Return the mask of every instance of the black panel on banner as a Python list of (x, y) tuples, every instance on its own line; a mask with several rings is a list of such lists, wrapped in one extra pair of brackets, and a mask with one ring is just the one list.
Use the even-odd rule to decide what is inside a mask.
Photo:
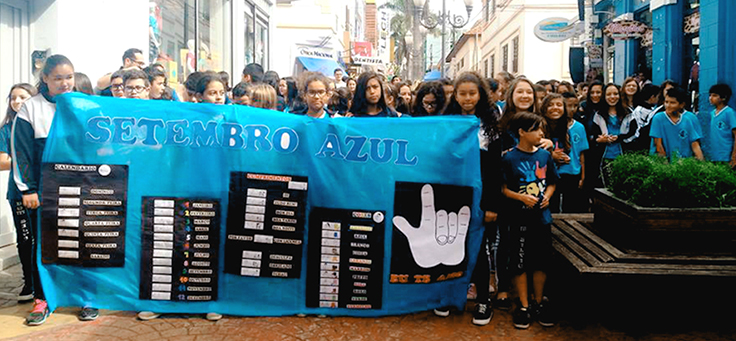
[(125, 259), (125, 237), (128, 165), (93, 165), (45, 163), (42, 166), (42, 200), (41, 235), (42, 261), (46, 264), (52, 263), (90, 267), (123, 267)]
[(302, 252), (305, 218), (305, 210), (308, 186), (307, 177), (233, 172), (231, 174), (227, 227), (227, 239), (225, 243), (225, 272), (244, 276), (265, 277), (299, 278), (301, 272)]
[(307, 307), (362, 309), (381, 309), (382, 299), (385, 212), (381, 211), (370, 212), (353, 210), (318, 208), (312, 208), (310, 215), (307, 273), (306, 303)]
[(219, 231), (220, 227), (220, 202), (216, 199), (153, 197), (143, 197), (142, 201), (141, 270), (139, 299), (179, 301), (212, 301), (217, 300)]
[[(473, 187), (403, 182), (396, 182), (392, 243), (391, 268), (389, 283), (406, 284), (433, 283), (462, 277), (467, 268), (467, 230), (470, 224), (470, 208), (473, 202)], [(405, 219), (405, 229), (411, 229), (412, 242), (396, 225), (396, 219)], [(423, 212), (427, 213), (429, 219), (423, 219)]]

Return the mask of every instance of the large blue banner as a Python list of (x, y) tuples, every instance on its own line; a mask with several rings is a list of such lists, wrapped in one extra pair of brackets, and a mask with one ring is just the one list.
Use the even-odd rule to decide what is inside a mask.
[(473, 117), (319, 119), (247, 107), (109, 98), (71, 94), (58, 97), (56, 114), (43, 156), (41, 246), (39, 267), (46, 297), (52, 309), (58, 306), (90, 306), (107, 309), (172, 313), (218, 313), (249, 316), (308, 314), (376, 316), (415, 312), (445, 306), (464, 306), (468, 282), (480, 247), (482, 228), (478, 120)]

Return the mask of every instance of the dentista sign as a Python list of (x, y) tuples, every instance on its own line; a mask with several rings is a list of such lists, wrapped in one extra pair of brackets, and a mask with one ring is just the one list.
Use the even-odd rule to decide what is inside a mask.
[(571, 38), (581, 33), (578, 23), (572, 22), (565, 18), (555, 17), (553, 18), (548, 18), (541, 21), (534, 27), (534, 34), (541, 40), (547, 42), (560, 42)]

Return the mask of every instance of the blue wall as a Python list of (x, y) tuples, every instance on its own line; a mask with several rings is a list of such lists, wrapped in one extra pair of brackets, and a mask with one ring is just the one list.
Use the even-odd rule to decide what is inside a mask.
[(663, 6), (656, 9), (652, 12), (652, 25), (654, 29), (653, 36), (653, 61), (652, 80), (654, 84), (660, 84), (665, 80), (670, 79), (674, 80), (679, 84), (683, 84), (682, 66), (683, 46), (683, 18), (682, 3)]

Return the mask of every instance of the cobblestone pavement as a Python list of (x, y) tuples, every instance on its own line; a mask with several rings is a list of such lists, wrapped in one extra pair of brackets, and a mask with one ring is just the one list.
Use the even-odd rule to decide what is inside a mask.
[[(472, 325), (471, 303), (464, 313), (455, 312), (448, 318), (439, 318), (430, 312), (375, 318), (325, 317), (226, 317), (217, 322), (206, 321), (202, 316), (166, 315), (153, 321), (137, 321), (134, 312), (102, 311), (99, 319), (92, 322), (79, 322), (76, 316), (78, 308), (62, 308), (53, 313), (44, 325), (36, 327), (28, 327), (23, 324), (24, 319), (31, 307), (31, 303), (18, 305), (14, 296), (20, 289), (20, 268), (16, 266), (0, 273), (0, 339), (19, 340), (202, 340), (428, 340), (643, 340), (651, 341), (708, 340), (736, 340), (736, 327), (733, 323), (734, 313), (724, 309), (722, 319), (712, 324), (699, 322), (690, 326), (689, 322), (702, 313), (699, 309), (684, 309), (673, 314), (682, 318), (650, 326), (646, 318), (672, 309), (658, 307), (656, 302), (649, 310), (628, 309), (639, 314), (624, 317), (612, 323), (599, 315), (585, 313), (589, 318), (583, 323), (572, 323), (564, 318), (556, 327), (546, 328), (534, 323), (528, 330), (518, 330), (513, 327), (510, 313), (496, 310), (493, 319), (489, 325), (482, 327)], [(611, 304), (619, 299), (614, 298), (600, 305)], [(640, 327), (631, 329), (631, 323)]]

